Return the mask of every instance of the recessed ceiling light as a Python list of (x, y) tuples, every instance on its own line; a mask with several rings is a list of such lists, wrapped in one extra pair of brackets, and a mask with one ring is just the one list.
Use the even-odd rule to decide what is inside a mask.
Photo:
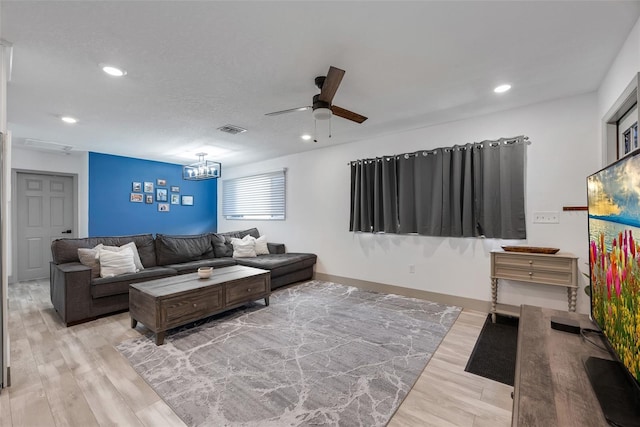
[(301, 137), (303, 140), (307, 141), (311, 139), (311, 135), (305, 134), (303, 135), (301, 135)]
[(120, 77), (124, 76), (128, 73), (126, 71), (116, 67), (108, 65), (101, 65), (102, 70), (107, 74), (111, 75), (109, 76)]
[(60, 118), (62, 121), (69, 124), (73, 124), (77, 123), (77, 119), (69, 116), (64, 116)]
[(497, 93), (503, 93), (511, 89), (511, 85), (507, 84), (502, 84), (504, 85), (500, 85), (495, 88), (494, 87), (494, 92)]

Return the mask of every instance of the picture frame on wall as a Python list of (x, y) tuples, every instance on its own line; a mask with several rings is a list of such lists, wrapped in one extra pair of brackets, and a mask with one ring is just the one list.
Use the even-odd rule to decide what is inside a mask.
[(184, 206), (193, 206), (194, 200), (192, 195), (183, 195), (181, 199), (181, 204)]
[(167, 189), (157, 188), (156, 191), (156, 201), (161, 202), (167, 202), (168, 198), (168, 194)]
[(171, 192), (174, 193), (179, 193), (180, 191), (180, 187), (178, 186), (171, 186), (170, 189)]
[(130, 193), (130, 202), (141, 203), (143, 202), (143, 194), (139, 193)]
[(142, 183), (140, 182), (132, 182), (132, 191), (134, 192), (138, 192), (138, 193), (142, 191)]
[(145, 196), (145, 203), (148, 204), (152, 204), (154, 200), (153, 201), (153, 196), (152, 194), (148, 194), (146, 195)]
[(144, 192), (147, 193), (153, 193), (154, 189), (154, 183), (152, 182), (144, 182)]
[(158, 185), (156, 186), (165, 187), (167, 184), (165, 179), (157, 179), (156, 184)]
[(161, 212), (169, 212), (170, 208), (170, 205), (167, 203), (159, 203), (158, 206), (158, 211)]
[(171, 193), (170, 204), (176, 204), (174, 205), (180, 204), (180, 196), (177, 194), (172, 194)]

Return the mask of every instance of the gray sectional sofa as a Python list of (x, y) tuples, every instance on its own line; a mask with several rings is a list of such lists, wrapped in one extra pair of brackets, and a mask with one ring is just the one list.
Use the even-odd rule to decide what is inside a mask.
[[(177, 236), (158, 234), (154, 238), (152, 234), (110, 237), (68, 238), (52, 241), (52, 261), (50, 265), (50, 291), (53, 307), (67, 326), (92, 320), (98, 317), (128, 309), (129, 284), (194, 272), (201, 266), (225, 267), (237, 264), (270, 270), (272, 289), (312, 278), (317, 257), (309, 253), (286, 253), (284, 244), (268, 243), (269, 254), (250, 258), (232, 258), (231, 238), (242, 238), (248, 234), (258, 239), (259, 233), (256, 228), (224, 233), (210, 233), (188, 236)], [(93, 276), (91, 268), (79, 262), (78, 248), (92, 248), (101, 243), (110, 246), (120, 246), (134, 241), (144, 269), (138, 272), (103, 278)]]

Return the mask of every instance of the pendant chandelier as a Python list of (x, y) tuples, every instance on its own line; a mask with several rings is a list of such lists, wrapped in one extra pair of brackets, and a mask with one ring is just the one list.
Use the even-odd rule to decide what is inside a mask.
[(215, 179), (221, 177), (221, 163), (203, 159), (207, 153), (197, 153), (198, 158), (198, 162), (188, 165), (183, 166), (183, 180), (198, 180)]

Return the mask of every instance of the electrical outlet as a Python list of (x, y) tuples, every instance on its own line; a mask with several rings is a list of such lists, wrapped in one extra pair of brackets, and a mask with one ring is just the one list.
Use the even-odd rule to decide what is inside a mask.
[(548, 211), (544, 212), (533, 212), (533, 223), (546, 224), (555, 224), (559, 223), (559, 213), (555, 211)]
[(415, 272), (415, 265), (411, 264), (410, 266), (409, 264), (409, 272), (410, 274), (414, 274)]

